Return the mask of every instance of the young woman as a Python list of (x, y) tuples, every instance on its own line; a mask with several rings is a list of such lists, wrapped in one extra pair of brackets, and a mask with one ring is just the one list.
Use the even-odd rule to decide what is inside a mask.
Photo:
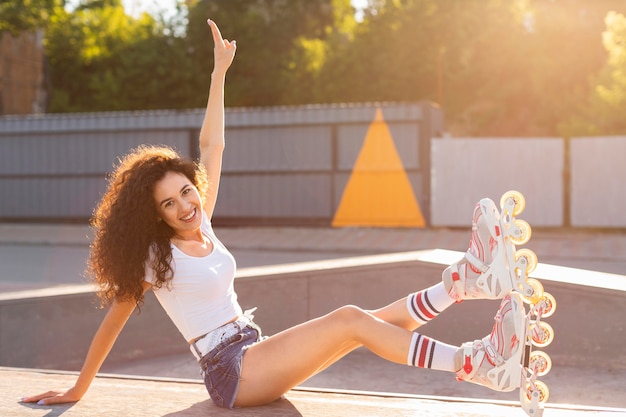
[[(208, 392), (217, 405), (230, 408), (259, 405), (273, 401), (293, 387), (326, 368), (356, 348), (363, 346), (389, 361), (453, 372), (460, 378), (503, 391), (519, 387), (519, 377), (493, 379), (488, 370), (519, 367), (524, 335), (524, 308), (518, 294), (504, 291), (497, 294), (487, 292), (476, 284), (477, 278), (488, 273), (500, 287), (510, 286), (510, 275), (503, 269), (489, 269), (495, 257), (501, 261), (504, 251), (493, 235), (491, 224), (498, 213), (481, 204), (475, 210), (472, 238), (467, 257), (445, 270), (442, 282), (374, 311), (366, 311), (354, 306), (345, 306), (326, 315), (265, 338), (248, 315), (241, 311), (233, 286), (236, 262), (212, 231), (211, 220), (218, 192), (224, 146), (224, 81), (237, 49), (235, 42), (224, 39), (215, 23), (208, 21), (214, 40), (214, 65), (205, 117), (200, 134), (200, 164), (184, 159), (169, 148), (142, 146), (128, 154), (115, 169), (106, 193), (96, 210), (92, 223), (96, 232), (90, 255), (89, 271), (101, 288), (101, 297), (111, 306), (94, 337), (75, 385), (64, 392), (52, 391), (21, 399), (46, 405), (81, 400), (130, 315), (141, 302), (146, 291), (152, 290), (189, 344), (202, 369)], [(466, 298), (503, 298), (492, 333), (481, 340), (455, 347), (433, 340), (415, 332), (416, 328), (434, 318), (444, 309)]]

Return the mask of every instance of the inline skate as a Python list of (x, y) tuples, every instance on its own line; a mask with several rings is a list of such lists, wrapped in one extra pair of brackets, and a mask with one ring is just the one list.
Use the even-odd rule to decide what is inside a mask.
[(519, 292), (527, 303), (536, 303), (542, 298), (544, 290), (540, 282), (535, 279), (529, 278), (529, 274), (537, 267), (537, 257), (534, 252), (526, 248), (517, 250), (515, 245), (522, 245), (528, 242), (532, 233), (530, 225), (526, 221), (515, 218), (525, 209), (525, 200), (522, 194), (516, 191), (509, 191), (502, 196), (500, 204), (502, 210), (501, 214), (492, 200), (487, 198), (481, 199), (474, 210), (472, 225), (472, 234), (469, 247), (461, 260), (449, 266), (443, 273), (443, 282), (450, 295), (458, 301), (466, 299), (501, 299), (512, 290)]

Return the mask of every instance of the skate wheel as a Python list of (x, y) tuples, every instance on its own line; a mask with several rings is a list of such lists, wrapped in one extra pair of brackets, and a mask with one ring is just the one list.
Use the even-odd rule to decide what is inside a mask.
[(539, 403), (543, 404), (548, 401), (549, 395), (549, 390), (546, 384), (540, 381), (534, 381), (534, 390), (531, 384), (526, 384), (526, 394), (529, 401), (532, 401), (534, 395), (539, 395)]
[(545, 347), (549, 345), (554, 339), (554, 331), (552, 327), (548, 324), (544, 322), (540, 322), (534, 326), (531, 330), (532, 334), (531, 339), (532, 344), (538, 347)]
[(531, 238), (532, 232), (530, 225), (526, 221), (522, 220), (515, 220), (515, 225), (520, 230), (516, 230), (516, 235), (510, 237), (511, 242), (515, 245), (523, 245), (527, 243)]
[(539, 301), (539, 302), (544, 304), (539, 306), (541, 315), (542, 318), (546, 318), (551, 317), (554, 313), (556, 309), (556, 300), (554, 296), (548, 292), (544, 292), (543, 295)]
[(551, 369), (552, 365), (552, 361), (550, 357), (545, 352), (541, 351), (533, 351), (530, 356), (529, 363), (529, 368), (534, 371), (537, 376), (543, 376), (549, 373)]
[[(525, 270), (527, 275), (533, 272), (536, 268), (538, 262), (537, 255), (531, 250), (527, 248), (523, 248), (515, 252), (514, 260), (516, 264), (522, 262), (525, 266)], [(525, 258), (525, 261), (522, 261), (522, 258)]]
[(515, 216), (519, 215), (525, 208), (525, 199), (520, 192), (514, 190), (510, 190), (503, 194), (500, 201), (500, 206), (503, 210), (505, 206), (508, 199), (511, 198), (514, 200), (514, 206), (513, 210), (511, 214)]
[(538, 280), (534, 279), (527, 279), (526, 282), (532, 289), (532, 294), (527, 294), (525, 289), (523, 297), (525, 301), (529, 304), (534, 305), (538, 304), (542, 299), (544, 292), (543, 286)]

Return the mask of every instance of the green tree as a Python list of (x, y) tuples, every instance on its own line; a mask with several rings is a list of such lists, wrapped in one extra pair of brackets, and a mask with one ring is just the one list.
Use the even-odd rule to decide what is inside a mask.
[(412, 101), (432, 100), (446, 105), (446, 110), (460, 106), (455, 103), (480, 75), (479, 60), (491, 37), (502, 27), (510, 27), (511, 20), (507, 15), (508, 9), (496, 1), (474, 0), (410, 0), (406, 1), (386, 1), (371, 2), (366, 12), (364, 21), (357, 28), (353, 42), (334, 49), (333, 56), (325, 72), (327, 96), (337, 93), (335, 100), (345, 101), (382, 100)]
[(120, 0), (82, 2), (75, 11), (59, 10), (52, 18), (46, 36), (46, 49), (50, 65), (52, 92), (51, 90), (50, 112), (69, 112), (190, 107), (192, 103), (187, 98), (194, 93), (185, 78), (189, 71), (183, 68), (189, 63), (186, 50), (180, 39), (165, 35), (163, 29), (152, 17), (145, 13), (136, 19), (126, 15)]
[[(567, 134), (578, 131), (614, 131), (622, 126), (609, 115), (622, 113), (623, 69), (620, 18), (626, 11), (624, 0), (597, 0), (591, 3), (574, 0), (371, 0), (361, 22), (356, 22), (350, 0), (195, 0), (187, 3), (170, 22), (145, 15), (136, 20), (124, 14), (120, 0), (84, 0), (73, 13), (58, 7), (48, 23), (46, 46), (51, 68), (53, 111), (79, 111), (203, 107), (212, 67), (212, 42), (206, 20), (208, 16), (218, 22), (226, 38), (236, 38), (239, 50), (236, 64), (229, 72), (227, 106), (247, 106), (339, 102), (431, 100), (442, 105), (449, 130), (456, 135), (487, 136), (528, 136)], [(617, 12), (605, 28), (604, 19), (610, 9)], [(607, 30), (604, 49), (601, 40), (601, 31)]]
[(47, 22), (54, 13), (55, 9), (65, 5), (65, 0), (3, 0), (0, 3), (0, 32), (9, 32), (16, 35), (24, 31), (31, 31), (44, 28)]
[(623, 1), (599, 0), (594, 2), (538, 0), (501, 1), (497, 0), (379, 0), (371, 2), (364, 21), (356, 31), (355, 40), (343, 48), (336, 48), (324, 71), (323, 96), (333, 101), (432, 100), (443, 105), (449, 131), (458, 135), (487, 136), (515, 135), (526, 136), (558, 134), (563, 120), (580, 110), (580, 103), (589, 93), (589, 77), (601, 68), (604, 60), (599, 37), (603, 27), (602, 19), (608, 10), (626, 7)]
[(626, 133), (626, 89), (626, 15), (611, 11), (606, 15), (606, 30), (603, 34), (603, 44), (608, 53), (606, 65), (599, 77), (599, 81), (595, 88), (592, 100), (594, 120), (598, 133), (609, 134), (622, 134)]
[(291, 51), (286, 58), (285, 67), (283, 71), (285, 89), (281, 97), (282, 104), (293, 104), (314, 103), (330, 100), (321, 95), (322, 89), (320, 84), (324, 81), (322, 77), (323, 70), (328, 64), (333, 48), (345, 47), (352, 41), (357, 24), (354, 15), (355, 11), (349, 0), (332, 0), (323, 5), (330, 12), (319, 23), (323, 29), (302, 34), (293, 39)]
[[(462, 76), (447, 77), (446, 81), (453, 89), (457, 106), (452, 107), (444, 103), (451, 127), (465, 134), (487, 136), (548, 136), (565, 134), (564, 121), (581, 111), (582, 106), (589, 94), (589, 79), (600, 70), (605, 60), (605, 54), (600, 41), (600, 34), (604, 28), (603, 19), (608, 10), (626, 7), (624, 1), (600, 0), (594, 2), (538, 0), (509, 2), (491, 2), (491, 11), (487, 14), (480, 12), (480, 6), (471, 10), (472, 16), (480, 16), (474, 36), (468, 38), (453, 55), (457, 59), (465, 53), (473, 57), (471, 64)], [(463, 86), (473, 86), (469, 90)]]
[(199, 73), (196, 78), (207, 85), (206, 77), (211, 67), (210, 61), (212, 44), (207, 31), (206, 18), (210, 17), (220, 24), (224, 37), (237, 39), (238, 51), (237, 62), (229, 72), (227, 105), (248, 106), (290, 104), (310, 102), (315, 94), (312, 84), (317, 72), (323, 67), (328, 40), (349, 29), (354, 12), (349, 0), (259, 0), (254, 2), (246, 0), (204, 0), (193, 3), (190, 7), (187, 40), (196, 57), (196, 62)]

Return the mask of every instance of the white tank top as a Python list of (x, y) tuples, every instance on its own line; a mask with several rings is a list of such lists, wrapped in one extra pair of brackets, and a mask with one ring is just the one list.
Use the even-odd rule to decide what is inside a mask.
[[(236, 263), (234, 258), (226, 248), (217, 238), (205, 213), (203, 213), (201, 228), (204, 235), (210, 239), (213, 244), (213, 250), (209, 255), (202, 257), (189, 256), (172, 244), (172, 267), (174, 274), (169, 286), (164, 285), (161, 289), (154, 288), (155, 295), (166, 312), (185, 339), (189, 341), (205, 334), (217, 328), (242, 314), (242, 310), (237, 301), (237, 296), (234, 290), (234, 279), (236, 268)], [(154, 283), (154, 272), (151, 267), (146, 267), (146, 281)]]

